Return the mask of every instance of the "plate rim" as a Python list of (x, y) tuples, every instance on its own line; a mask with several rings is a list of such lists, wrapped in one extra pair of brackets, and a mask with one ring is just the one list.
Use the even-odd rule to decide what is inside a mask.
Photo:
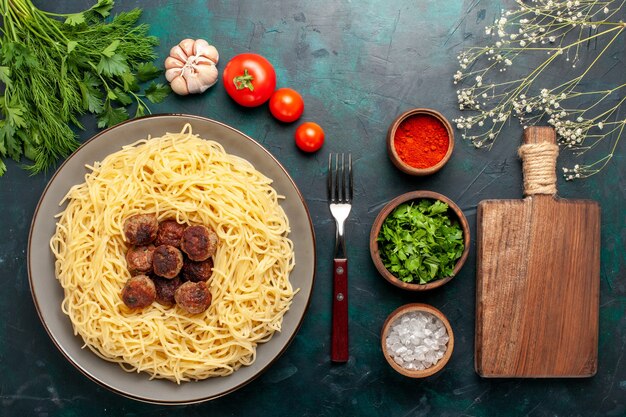
[[(106, 389), (127, 398), (146, 403), (162, 405), (184, 405), (201, 403), (222, 397), (243, 387), (255, 380), (269, 369), (284, 353), (293, 342), (303, 323), (307, 312), (310, 306), (316, 277), (317, 253), (315, 232), (310, 211), (305, 199), (296, 183), (285, 168), (274, 155), (256, 140), (243, 132), (225, 123), (203, 116), (181, 113), (158, 113), (130, 119), (98, 132), (85, 141), (67, 157), (62, 162), (48, 181), (38, 201), (32, 216), (28, 235), (27, 256), (27, 268), (29, 288), (39, 319), (48, 336), (67, 361), (82, 374)], [(34, 227), (42, 204), (52, 184), (69, 161), (77, 155), (80, 150), (106, 133), (121, 126), (141, 120), (150, 119), (167, 118), (165, 117), (185, 118), (194, 119), (216, 124), (240, 135), (250, 141), (276, 163), (297, 194), (306, 213), (306, 217), (312, 239), (312, 256), (313, 268), (311, 282), (311, 290), (304, 306), (302, 315), (299, 319), (293, 332), (285, 344), (267, 364), (260, 369), (254, 375), (229, 389), (214, 395), (209, 395), (193, 399), (176, 401), (151, 399), (126, 392), (102, 381), (82, 367), (70, 356), (52, 333), (44, 317), (33, 287), (33, 277), (31, 257)], [(185, 383), (194, 383), (193, 380)]]

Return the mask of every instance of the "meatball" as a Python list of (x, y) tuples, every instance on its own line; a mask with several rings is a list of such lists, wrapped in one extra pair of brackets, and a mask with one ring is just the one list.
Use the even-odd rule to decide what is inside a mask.
[(181, 239), (184, 231), (186, 227), (184, 224), (180, 224), (175, 220), (171, 219), (163, 221), (159, 224), (155, 243), (157, 246), (162, 245), (168, 245), (180, 248)]
[(126, 283), (121, 293), (121, 298), (126, 305), (131, 308), (143, 308), (149, 306), (156, 299), (156, 289), (152, 280), (147, 275), (137, 275), (130, 278)]
[(217, 248), (218, 238), (216, 233), (212, 230), (202, 225), (198, 225), (196, 226), (190, 226), (186, 228), (183, 234), (181, 242), (181, 248), (188, 256), (193, 261), (203, 261), (214, 255)]
[(184, 282), (175, 292), (175, 301), (182, 309), (192, 314), (197, 314), (203, 312), (211, 305), (212, 297), (205, 282)]
[(161, 245), (155, 249), (153, 257), (153, 270), (156, 275), (166, 278), (173, 278), (177, 276), (181, 270), (183, 265), (183, 256), (180, 250), (170, 245)]
[(175, 292), (178, 287), (183, 283), (178, 276), (172, 279), (168, 279), (155, 276), (152, 279), (156, 288), (156, 301), (161, 304), (165, 306), (173, 306), (175, 303)]
[(210, 258), (206, 260), (199, 262), (195, 262), (190, 260), (186, 260), (183, 265), (182, 270), (182, 277), (187, 281), (198, 282), (203, 281), (207, 281), (211, 276), (213, 265), (213, 260)]
[(136, 214), (126, 219), (123, 228), (123, 230), (127, 240), (130, 244), (139, 246), (148, 244), (154, 241), (156, 237), (158, 229), (158, 223), (156, 215), (152, 214)]
[(152, 272), (153, 256), (155, 249), (154, 245), (150, 244), (145, 246), (134, 246), (128, 249), (126, 255), (127, 267), (132, 275), (143, 274), (148, 274)]

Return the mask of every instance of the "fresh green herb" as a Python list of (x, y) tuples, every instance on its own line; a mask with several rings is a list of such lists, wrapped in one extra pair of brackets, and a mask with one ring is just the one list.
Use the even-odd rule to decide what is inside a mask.
[(452, 276), (456, 260), (461, 257), (464, 247), (462, 230), (458, 224), (453, 224), (447, 215), (448, 205), (440, 201), (420, 200), (418, 204), (410, 203), (402, 204), (392, 211), (382, 224), (378, 239), (381, 259), (385, 267), (394, 275), (405, 282), (424, 284), (436, 279)]
[(83, 128), (78, 117), (87, 112), (95, 114), (100, 128), (109, 127), (130, 117), (126, 106), (137, 103), (136, 117), (149, 112), (146, 100), (155, 103), (162, 101), (170, 91), (168, 86), (153, 82), (142, 92), (139, 84), (157, 78), (162, 72), (150, 62), (155, 58), (154, 49), (158, 42), (155, 37), (147, 35), (148, 25), (136, 24), (141, 14), (139, 8), (105, 20), (114, 4), (113, 0), (98, 0), (97, 4), (85, 11), (71, 14), (57, 14), (37, 9), (30, 0), (0, 0), (0, 11), (3, 17), (0, 40), (0, 80), (5, 87), (0, 99), (0, 112), (4, 118), (0, 120), (0, 176), (7, 170), (3, 159), (9, 157), (19, 162), (23, 155), (34, 162), (26, 167), (33, 173), (42, 171), (70, 153), (79, 145), (72, 126)]

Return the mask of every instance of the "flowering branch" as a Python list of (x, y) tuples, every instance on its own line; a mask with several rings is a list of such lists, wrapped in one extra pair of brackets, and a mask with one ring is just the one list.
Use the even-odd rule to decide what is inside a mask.
[[(576, 165), (572, 168), (563, 168), (565, 179), (587, 178), (601, 171), (612, 158), (624, 131), (626, 119), (620, 110), (626, 99), (626, 83), (597, 91), (586, 91), (584, 82), (588, 77), (591, 69), (606, 61), (614, 47), (625, 41), (626, 25), (623, 20), (626, 0), (579, 0), (573, 1), (537, 0), (517, 1), (517, 9), (507, 11), (484, 31), (495, 40), (492, 44), (482, 47), (471, 47), (461, 52), (458, 57), (460, 68), (454, 75), (454, 83), (466, 85), (457, 91), (459, 109), (476, 112), (470, 116), (462, 116), (454, 120), (458, 128), (464, 130), (463, 138), (470, 140), (477, 147), (491, 147), (505, 125), (513, 117), (517, 117), (525, 128), (543, 121), (554, 127), (561, 145), (581, 155), (594, 148), (603, 141), (612, 141), (608, 154), (594, 162)], [(520, 79), (502, 80), (506, 71), (515, 68), (514, 63), (522, 58), (536, 62)], [(565, 81), (553, 86), (548, 83), (556, 74), (564, 75)], [(563, 71), (563, 61), (572, 69)]]

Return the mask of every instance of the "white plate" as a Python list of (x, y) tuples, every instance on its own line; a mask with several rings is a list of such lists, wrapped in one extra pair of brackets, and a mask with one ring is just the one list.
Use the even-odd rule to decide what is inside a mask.
[[(303, 197), (288, 173), (272, 155), (254, 140), (233, 128), (219, 122), (197, 116), (181, 115), (160, 115), (131, 120), (99, 133), (84, 144), (65, 161), (52, 178), (45, 190), (36, 209), (31, 226), (28, 249), (28, 267), (31, 290), (38, 313), (53, 342), (70, 362), (88, 377), (117, 393), (138, 400), (162, 404), (181, 404), (205, 401), (230, 393), (248, 383), (271, 365), (285, 350), (300, 326), (309, 303), (315, 275), (315, 239), (310, 215)], [(290, 238), (294, 244), (296, 265), (290, 275), (291, 284), (299, 290), (283, 320), (282, 331), (274, 334), (271, 340), (258, 346), (256, 360), (252, 365), (241, 368), (229, 376), (177, 384), (167, 380), (149, 380), (147, 373), (127, 373), (117, 364), (103, 360), (83, 346), (83, 338), (74, 335), (70, 319), (60, 310), (64, 292), (54, 273), (54, 257), (49, 247), (49, 240), (55, 232), (55, 220), (53, 216), (62, 210), (59, 203), (72, 185), (83, 182), (87, 164), (93, 164), (126, 145), (149, 136), (157, 137), (169, 132), (179, 132), (186, 123), (190, 123), (195, 134), (221, 143), (227, 152), (247, 159), (262, 173), (273, 180), (273, 187), (286, 198), (280, 202), (290, 222), (291, 229)]]

